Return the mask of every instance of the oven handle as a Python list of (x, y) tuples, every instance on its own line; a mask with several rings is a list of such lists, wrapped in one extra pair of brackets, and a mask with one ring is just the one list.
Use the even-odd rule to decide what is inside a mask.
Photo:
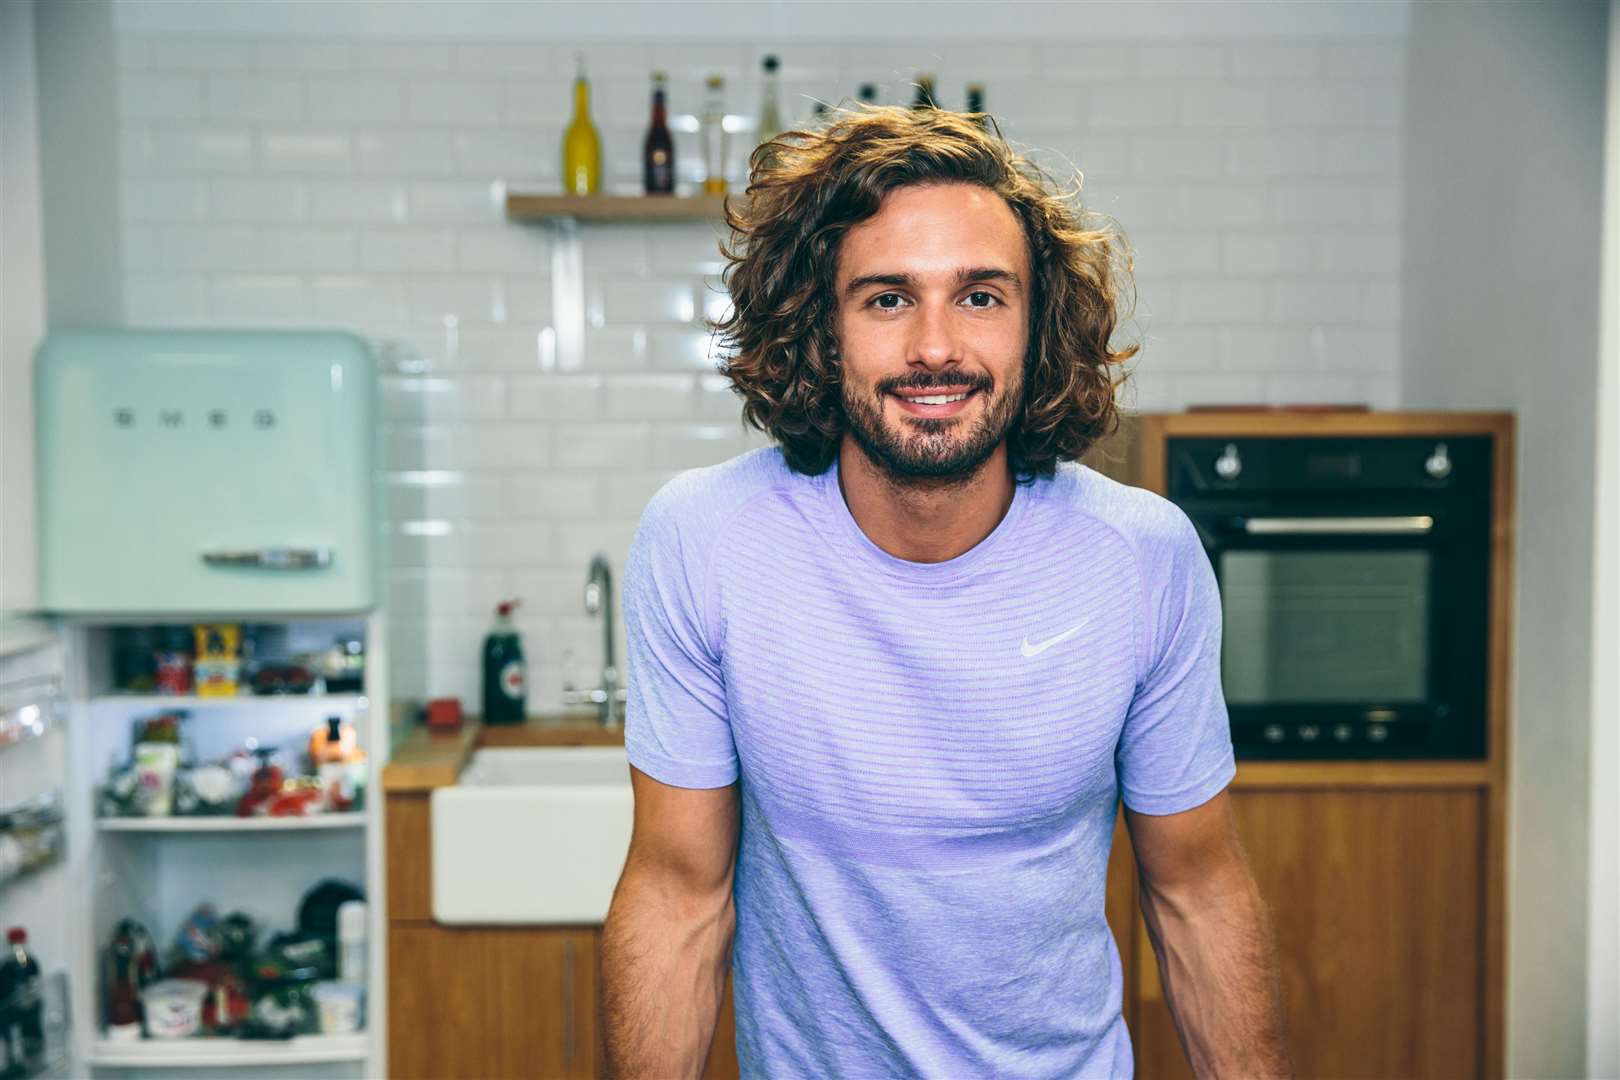
[(1411, 516), (1315, 517), (1253, 517), (1240, 519), (1244, 533), (1252, 535), (1309, 535), (1332, 534), (1427, 535), (1432, 531), (1435, 519), (1426, 515)]

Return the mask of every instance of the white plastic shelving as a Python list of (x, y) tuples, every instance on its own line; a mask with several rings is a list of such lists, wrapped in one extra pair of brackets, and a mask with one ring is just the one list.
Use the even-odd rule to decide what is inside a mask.
[(134, 709), (172, 709), (199, 710), (209, 708), (285, 709), (318, 705), (343, 708), (366, 708), (369, 701), (364, 693), (342, 694), (201, 696), (193, 695), (145, 695), (129, 693), (110, 693), (96, 696), (91, 703), (99, 705), (107, 704), (124, 706)]
[(275, 832), (309, 830), (364, 828), (369, 820), (363, 811), (273, 817), (269, 816), (241, 817), (226, 815), (214, 816), (122, 817), (99, 818), (96, 826), (99, 831), (138, 833), (203, 832)]
[[(77, 1026), (72, 1075), (111, 1080), (129, 1073), (186, 1075), (339, 1078), (385, 1075), (386, 971), (380, 775), (390, 747), (383, 615), (377, 611), (353, 614), (241, 615), (187, 619), (166, 615), (66, 619), (70, 829), (73, 889), (93, 899), (69, 918), (75, 944), (70, 983), (73, 1015), (87, 1019)], [(352, 1035), (306, 1035), (286, 1040), (242, 1040), (216, 1037), (124, 1042), (106, 1039), (99, 1027), (101, 953), (121, 917), (140, 919), (164, 951), (196, 903), (211, 902), (222, 914), (242, 909), (259, 921), (266, 935), (295, 926), (298, 904), (308, 889), (326, 877), (350, 881), (364, 889), (369, 906), (366, 1030)], [(355, 724), (369, 761), (364, 809), (293, 817), (237, 816), (94, 817), (95, 791), (128, 750), (133, 722), (163, 709), (187, 711), (186, 738), (199, 760), (218, 759), (249, 738), (297, 754), (326, 715), (340, 714)], [(281, 623), (302, 639), (316, 638), (338, 627), (363, 631), (366, 651), (365, 684), (361, 692), (305, 695), (184, 696), (119, 693), (111, 688), (114, 626), (188, 621)]]
[(87, 1061), (92, 1067), (153, 1068), (276, 1066), (362, 1061), (368, 1057), (367, 1036), (363, 1033), (349, 1035), (307, 1035), (285, 1040), (250, 1040), (227, 1038), (146, 1039), (128, 1042), (100, 1039), (93, 1041)]

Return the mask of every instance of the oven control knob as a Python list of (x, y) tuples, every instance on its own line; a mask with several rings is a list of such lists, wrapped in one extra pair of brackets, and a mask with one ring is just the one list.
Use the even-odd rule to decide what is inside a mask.
[(1452, 470), (1452, 464), (1449, 457), (1446, 443), (1437, 443), (1434, 451), (1424, 464), (1425, 470), (1430, 477), (1437, 479), (1443, 479), (1449, 475)]
[(1353, 737), (1353, 728), (1348, 724), (1336, 724), (1333, 730), (1333, 736), (1335, 740), (1342, 743), (1350, 741)]
[(1233, 480), (1242, 472), (1242, 463), (1236, 445), (1229, 443), (1214, 464), (1214, 468), (1217, 476), (1224, 480)]
[(1302, 741), (1309, 742), (1313, 742), (1320, 736), (1320, 729), (1317, 725), (1311, 724), (1307, 724), (1299, 727), (1298, 732), (1299, 737)]
[(1382, 724), (1374, 723), (1367, 726), (1367, 737), (1369, 741), (1377, 743), (1385, 741), (1388, 737), (1389, 732), (1387, 727)]
[(1267, 741), (1275, 743), (1283, 741), (1286, 734), (1285, 730), (1281, 725), (1275, 724), (1269, 724), (1264, 727), (1262, 732), (1263, 736)]

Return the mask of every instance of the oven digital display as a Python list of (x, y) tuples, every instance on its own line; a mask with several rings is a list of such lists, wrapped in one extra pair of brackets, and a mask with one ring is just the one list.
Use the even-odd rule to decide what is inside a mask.
[(1331, 479), (1350, 480), (1359, 478), (1362, 474), (1362, 460), (1360, 455), (1355, 452), (1332, 454), (1312, 453), (1306, 459), (1306, 474), (1313, 479)]

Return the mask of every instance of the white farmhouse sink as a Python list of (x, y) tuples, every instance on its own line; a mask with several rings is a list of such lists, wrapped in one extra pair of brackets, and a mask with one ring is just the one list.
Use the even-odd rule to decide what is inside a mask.
[(487, 748), (475, 751), (456, 785), (435, 789), (431, 795), (433, 915), (438, 922), (454, 924), (574, 924), (603, 922), (630, 843), (633, 804), (626, 753), (622, 747), (585, 747)]

